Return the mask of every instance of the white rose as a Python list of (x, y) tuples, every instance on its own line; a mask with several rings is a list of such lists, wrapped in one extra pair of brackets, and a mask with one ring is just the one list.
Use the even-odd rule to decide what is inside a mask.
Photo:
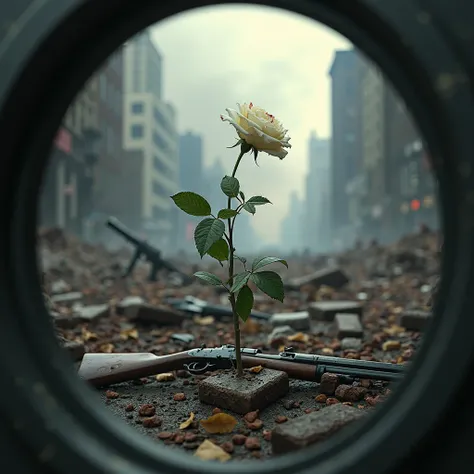
[(242, 105), (238, 104), (239, 111), (228, 108), (226, 110), (229, 115), (221, 115), (221, 119), (228, 122), (235, 127), (240, 138), (259, 152), (264, 152), (282, 159), (289, 153), (284, 148), (292, 148), (289, 143), (290, 138), (287, 134), (288, 130), (284, 129), (280, 121), (260, 107), (255, 106), (251, 103), (249, 104), (245, 103)]

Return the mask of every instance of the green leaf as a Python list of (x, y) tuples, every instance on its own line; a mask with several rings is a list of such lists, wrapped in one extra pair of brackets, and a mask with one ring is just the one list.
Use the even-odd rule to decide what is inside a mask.
[(272, 298), (277, 300), (283, 303), (284, 297), (284, 290), (283, 283), (281, 277), (277, 273), (270, 271), (261, 271), (263, 272), (252, 273), (250, 278), (253, 283), (263, 292)]
[(255, 259), (252, 264), (252, 272), (254, 272), (259, 269), (276, 262), (281, 263), (287, 267), (288, 269), (288, 264), (286, 260), (275, 257), (269, 256), (265, 257), (260, 257)]
[(237, 314), (245, 323), (250, 315), (254, 302), (254, 298), (252, 290), (250, 289), (248, 285), (244, 285), (239, 292), (236, 301), (236, 308)]
[(211, 207), (208, 201), (203, 197), (198, 194), (191, 192), (180, 192), (170, 197), (174, 202), (181, 210), (190, 215), (195, 216), (207, 216), (211, 214)]
[(237, 178), (228, 176), (226, 176), (222, 179), (221, 184), (221, 189), (226, 196), (231, 197), (236, 197), (239, 195), (240, 185), (240, 184)]
[(244, 200), (245, 202), (245, 196), (243, 192), (241, 191), (239, 191), (239, 195), (243, 202)]
[(223, 219), (228, 219), (233, 217), (237, 215), (238, 214), (236, 210), (230, 209), (221, 209), (218, 214), (218, 218)]
[(196, 247), (201, 257), (202, 258), (210, 249), (214, 243), (221, 239), (225, 231), (225, 223), (219, 219), (212, 218), (208, 218), (201, 221), (196, 227), (194, 233), (194, 238)]
[(233, 280), (233, 285), (230, 291), (234, 293), (238, 292), (242, 287), (246, 285), (250, 277), (250, 272), (246, 271), (235, 275), (235, 276)]
[(214, 258), (220, 262), (228, 260), (229, 252), (229, 247), (227, 242), (225, 239), (221, 238), (212, 245), (208, 251), (207, 254), (213, 258)]
[(230, 149), (236, 147), (242, 143), (242, 142), (241, 138), (235, 145), (227, 147), (226, 148)]
[(209, 284), (213, 285), (214, 286), (218, 286), (222, 285), (222, 281), (215, 275), (211, 273), (202, 271), (201, 271), (194, 273), (195, 274), (193, 275)]
[(253, 196), (248, 199), (247, 203), (252, 204), (255, 206), (260, 205), (268, 204), (272, 204), (268, 199), (262, 196)]
[(256, 211), (255, 205), (247, 202), (243, 205), (243, 209), (250, 213), (254, 215)]

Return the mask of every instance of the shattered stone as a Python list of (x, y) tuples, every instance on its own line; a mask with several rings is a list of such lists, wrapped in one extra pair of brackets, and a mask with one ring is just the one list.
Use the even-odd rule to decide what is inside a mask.
[(268, 337), (267, 342), (269, 346), (277, 348), (282, 344), (287, 337), (293, 335), (296, 331), (287, 325), (286, 326), (282, 326), (274, 328)]
[(341, 313), (357, 314), (361, 320), (362, 318), (362, 304), (356, 301), (320, 301), (309, 304), (309, 315), (312, 320), (326, 321), (331, 322), (334, 320), (336, 314)]
[(254, 376), (241, 378), (238, 378), (235, 373), (223, 373), (210, 376), (203, 380), (199, 384), (199, 398), (201, 402), (240, 414), (244, 415), (255, 410), (261, 410), (282, 397), (289, 391), (289, 379), (287, 373), (268, 369), (265, 369)]
[(155, 306), (148, 304), (144, 304), (139, 306), (133, 318), (130, 319), (146, 323), (155, 323), (161, 325), (180, 326), (183, 321), (187, 319), (184, 313), (164, 306)]
[(340, 378), (337, 374), (329, 373), (324, 373), (321, 378), (319, 389), (320, 394), (329, 395), (329, 396), (334, 394), (340, 382)]
[(334, 326), (332, 329), (334, 333), (339, 339), (348, 338), (353, 338), (362, 339), (363, 335), (363, 328), (360, 321), (359, 316), (356, 314), (339, 313), (335, 315), (334, 322)]
[(185, 343), (186, 344), (192, 343), (195, 339), (195, 338), (192, 334), (182, 333), (184, 334), (176, 333), (170, 336), (171, 339), (176, 341)]
[(71, 291), (71, 286), (66, 282), (62, 279), (58, 279), (60, 280), (56, 280), (51, 283), (51, 294), (55, 295), (58, 294), (62, 294), (67, 293)]
[(346, 337), (341, 340), (341, 349), (344, 350), (352, 350), (358, 352), (362, 350), (362, 340), (358, 338), (352, 337)]
[(399, 325), (402, 327), (412, 331), (420, 331), (426, 329), (431, 320), (432, 314), (431, 312), (412, 310), (401, 313), (399, 320)]
[(76, 314), (63, 314), (53, 311), (50, 314), (52, 318), (54, 325), (59, 328), (64, 329), (73, 329), (82, 322), (81, 318)]
[(306, 285), (321, 286), (323, 285), (337, 289), (341, 288), (349, 282), (349, 278), (347, 276), (341, 269), (336, 267), (330, 268), (323, 269), (309, 275), (298, 278), (290, 279), (286, 285), (288, 289), (297, 290)]
[(123, 298), (117, 305), (116, 310), (117, 314), (126, 316), (127, 318), (132, 319), (135, 317), (138, 310), (141, 305), (145, 304), (145, 300), (141, 297), (137, 296), (131, 296)]
[(110, 307), (106, 303), (101, 305), (93, 305), (76, 308), (75, 312), (80, 320), (87, 322), (94, 321), (110, 315)]
[(341, 404), (333, 404), (322, 410), (313, 412), (307, 415), (298, 417), (276, 427), (272, 433), (271, 440), (272, 450), (274, 454), (283, 454), (299, 450), (328, 438), (345, 427), (364, 416), (365, 412), (349, 406)]
[(310, 329), (310, 320), (308, 311), (300, 311), (302, 312), (288, 313), (277, 313), (273, 314), (270, 320), (271, 324), (275, 327), (285, 326), (289, 326), (295, 330), (300, 331), (304, 331)]
[(65, 305), (65, 306), (74, 304), (82, 300), (83, 296), (82, 292), (69, 292), (71, 293), (66, 293), (53, 295), (50, 297), (52, 302), (55, 304)]

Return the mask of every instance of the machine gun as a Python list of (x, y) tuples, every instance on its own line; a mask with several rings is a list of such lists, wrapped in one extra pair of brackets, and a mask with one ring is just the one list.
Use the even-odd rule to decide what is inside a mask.
[(181, 277), (183, 281), (183, 284), (189, 284), (194, 280), (179, 270), (161, 257), (161, 251), (141, 239), (136, 235), (116, 218), (111, 216), (107, 221), (106, 225), (120, 235), (135, 247), (135, 253), (124, 275), (124, 277), (131, 275), (137, 262), (143, 257), (151, 264), (151, 268), (148, 280), (151, 281), (157, 281), (157, 274), (160, 270), (164, 269), (170, 272), (175, 273)]
[[(125, 353), (121, 354), (91, 353), (85, 354), (78, 371), (79, 377), (93, 386), (98, 387), (124, 382), (175, 370), (185, 369), (192, 374), (200, 374), (221, 369), (229, 369), (235, 366), (236, 354), (234, 345), (225, 345), (217, 348), (198, 348), (163, 356), (157, 356), (151, 353)], [(388, 381), (395, 381), (400, 379), (407, 369), (403, 365), (380, 362), (348, 359), (328, 356), (297, 353), (291, 348), (285, 348), (285, 351), (278, 354), (267, 354), (258, 349), (242, 348), (241, 351), (243, 368), (249, 368), (259, 365), (267, 368), (286, 372), (290, 378), (309, 381), (320, 382), (323, 373), (334, 373), (339, 375), (349, 383), (355, 378)]]

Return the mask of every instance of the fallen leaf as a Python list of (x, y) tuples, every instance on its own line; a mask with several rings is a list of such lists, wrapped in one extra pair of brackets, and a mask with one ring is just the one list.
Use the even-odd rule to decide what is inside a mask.
[(249, 372), (257, 374), (259, 373), (263, 370), (263, 366), (259, 365), (260, 366), (255, 366), (249, 369)]
[(262, 329), (262, 325), (254, 320), (249, 318), (245, 323), (241, 325), (241, 332), (245, 334), (256, 334), (260, 333)]
[(292, 342), (306, 342), (309, 340), (309, 336), (301, 332), (300, 332), (290, 336), (289, 335), (287, 339)]
[(175, 377), (173, 373), (162, 373), (156, 375), (156, 380), (160, 382), (172, 381), (175, 380)]
[(388, 328), (384, 328), (383, 331), (387, 334), (391, 336), (394, 336), (398, 334), (402, 333), (406, 331), (405, 328), (401, 327), (397, 325), (394, 325)]
[(114, 351), (115, 347), (114, 345), (110, 343), (106, 343), (99, 346), (99, 352), (104, 353), (111, 353)]
[(187, 428), (191, 425), (194, 420), (195, 414), (192, 412), (191, 411), (189, 418), (185, 421), (180, 424), (179, 428), (183, 430)]
[(205, 326), (213, 324), (215, 322), (215, 318), (213, 316), (209, 316), (199, 317), (197, 316), (193, 318), (193, 319), (195, 323), (201, 325), (201, 326)]
[(209, 461), (214, 460), (218, 461), (225, 462), (231, 459), (231, 456), (221, 448), (208, 440), (204, 440), (200, 446), (197, 449), (194, 455), (200, 459)]
[(136, 328), (129, 328), (131, 329), (126, 329), (121, 331), (120, 334), (120, 336), (122, 340), (135, 339), (135, 340), (138, 339), (138, 332)]
[(93, 340), (97, 340), (98, 338), (97, 334), (94, 333), (83, 328), (82, 331), (82, 339), (85, 341)]
[(215, 434), (219, 434), (230, 433), (234, 428), (237, 424), (237, 420), (232, 416), (228, 414), (224, 413), (219, 413), (209, 417), (209, 418), (200, 422), (204, 429), (209, 433)]

